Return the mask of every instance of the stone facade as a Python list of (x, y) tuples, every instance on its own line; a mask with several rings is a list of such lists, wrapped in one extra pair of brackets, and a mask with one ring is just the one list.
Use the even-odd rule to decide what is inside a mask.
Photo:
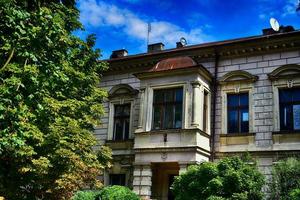
[[(210, 160), (217, 160), (225, 156), (247, 152), (257, 159), (259, 167), (264, 174), (270, 178), (272, 163), (285, 156), (299, 155), (300, 147), (300, 135), (298, 130), (283, 133), (280, 128), (279, 115), (278, 88), (295, 88), (300, 87), (300, 31), (293, 32), (254, 37), (174, 49), (133, 56), (127, 56), (108, 60), (111, 69), (102, 77), (100, 86), (109, 92), (109, 97), (104, 103), (105, 114), (99, 127), (95, 127), (95, 134), (100, 144), (106, 144), (112, 148), (115, 159), (115, 166), (105, 173), (105, 184), (109, 184), (109, 174), (126, 174), (126, 185), (132, 188), (138, 194), (146, 199), (172, 199), (168, 191), (168, 182), (172, 176), (185, 171), (188, 165)], [(153, 130), (153, 105), (153, 91), (157, 89), (179, 87), (183, 88), (183, 100), (182, 129)], [(249, 133), (228, 134), (227, 120), (227, 94), (238, 94), (242, 92), (249, 92)], [(113, 141), (113, 135), (114, 105), (131, 103), (129, 137), (123, 141)], [(207, 118), (204, 123), (204, 93), (208, 94), (208, 105)], [(157, 188), (157, 179), (163, 189)], [(164, 177), (159, 171), (170, 176)]]

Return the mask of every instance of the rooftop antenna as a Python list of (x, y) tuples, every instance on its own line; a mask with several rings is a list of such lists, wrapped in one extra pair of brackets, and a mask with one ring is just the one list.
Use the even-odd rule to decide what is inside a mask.
[(152, 23), (148, 22), (147, 27), (147, 48), (149, 44), (149, 40), (151, 29), (151, 24)]
[(278, 21), (274, 18), (270, 18), (270, 24), (273, 30), (277, 32), (280, 30), (280, 26)]

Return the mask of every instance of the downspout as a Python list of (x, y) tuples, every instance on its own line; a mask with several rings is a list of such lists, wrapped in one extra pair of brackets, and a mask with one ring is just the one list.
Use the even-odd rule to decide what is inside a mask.
[(219, 54), (216, 48), (214, 49), (215, 59), (215, 66), (214, 70), (213, 85), (213, 93), (212, 112), (212, 125), (211, 150), (211, 160), (213, 163), (215, 156), (215, 134), (216, 114), (216, 108), (217, 90), (217, 76), (218, 72), (219, 58)]

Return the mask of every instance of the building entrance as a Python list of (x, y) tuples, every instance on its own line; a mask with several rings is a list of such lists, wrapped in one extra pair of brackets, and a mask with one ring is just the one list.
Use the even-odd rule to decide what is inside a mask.
[(178, 176), (179, 172), (179, 167), (178, 163), (153, 163), (152, 166), (152, 195), (151, 199), (160, 200), (173, 200), (175, 199), (173, 194), (172, 193), (170, 188), (174, 180), (175, 176)]

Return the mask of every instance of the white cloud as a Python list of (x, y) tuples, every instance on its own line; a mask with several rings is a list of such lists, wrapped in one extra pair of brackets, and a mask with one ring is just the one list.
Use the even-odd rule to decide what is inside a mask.
[[(81, 12), (81, 22), (86, 26), (98, 27), (105, 26), (110, 26), (118, 29), (130, 37), (137, 39), (141, 41), (145, 41), (147, 37), (147, 23), (148, 19), (139, 16), (131, 11), (124, 9), (118, 8), (117, 6), (101, 1), (97, 2), (96, 0), (79, 0), (79, 8)], [(181, 37), (185, 37), (189, 44), (194, 44), (203, 42), (212, 39), (208, 35), (204, 34), (201, 28), (197, 28), (186, 30), (174, 24), (164, 21), (157, 21), (153, 20), (151, 23), (152, 30), (150, 34), (150, 43), (163, 42), (167, 46), (175, 46), (175, 44), (179, 39)], [(138, 1), (136, 0), (129, 0), (132, 1)]]
[(287, 0), (286, 3), (287, 4), (283, 7), (283, 11), (282, 16), (284, 17), (288, 15), (291, 15), (296, 14), (296, 9), (298, 4), (298, 0)]

